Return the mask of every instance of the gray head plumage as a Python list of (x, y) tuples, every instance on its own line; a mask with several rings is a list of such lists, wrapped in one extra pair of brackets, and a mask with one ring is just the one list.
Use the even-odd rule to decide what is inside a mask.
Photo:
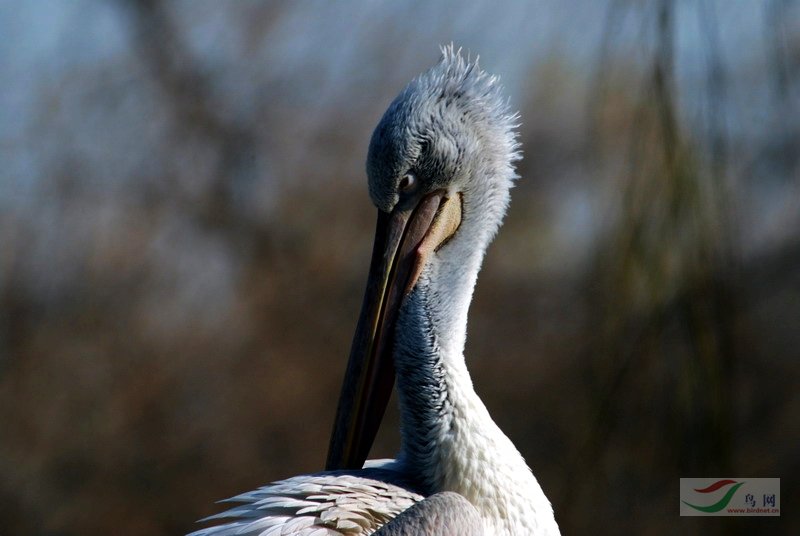
[(407, 173), (412, 173), (419, 181), (419, 195), (441, 188), (465, 193), (465, 204), (471, 201), (496, 205), (497, 221), (489, 233), (493, 234), (503, 217), (508, 200), (508, 191), (516, 175), (512, 163), (520, 158), (516, 129), (518, 116), (510, 111), (497, 78), (481, 70), (477, 62), (464, 57), (451, 45), (443, 48), (440, 62), (414, 80), (397, 96), (383, 116), (371, 139), (367, 162), (370, 194), (377, 208), (387, 212), (403, 201), (399, 193), (399, 183)]

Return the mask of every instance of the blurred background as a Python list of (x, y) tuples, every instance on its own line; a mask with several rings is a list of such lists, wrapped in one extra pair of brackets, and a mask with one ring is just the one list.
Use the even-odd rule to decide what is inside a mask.
[[(405, 1), (322, 2), (55, 0), (0, 3), (0, 525), (2, 535), (175, 535), (195, 528), (194, 520), (219, 511), (215, 501), (277, 479), (322, 468), (338, 392), (366, 277), (375, 213), (367, 195), (364, 164), (370, 132), (403, 84), (438, 60), (440, 45), (452, 42), (480, 56), (483, 67), (502, 78), (513, 105), (521, 114), (524, 158), (505, 227), (489, 251), (471, 310), (467, 354), (478, 393), (525, 456), (552, 501), (563, 533), (707, 534), (800, 534), (800, 234), (800, 2), (789, 0), (594, 0), (481, 3)], [(781, 477), (783, 518), (679, 518), (679, 477)], [(396, 412), (390, 411), (372, 457), (393, 456), (398, 445)]]

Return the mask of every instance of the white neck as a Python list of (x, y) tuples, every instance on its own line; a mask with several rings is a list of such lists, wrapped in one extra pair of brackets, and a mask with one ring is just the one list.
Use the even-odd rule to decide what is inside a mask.
[(559, 534), (550, 503), (519, 452), (494, 422), (473, 387), (463, 355), (466, 332), (467, 311), (485, 248), (453, 241), (444, 247), (422, 276), (417, 287), (404, 304), (397, 324), (395, 354), (401, 415), (402, 447), (399, 460), (428, 494), (443, 491), (454, 491), (468, 499), (478, 510), (484, 519), (486, 534)]

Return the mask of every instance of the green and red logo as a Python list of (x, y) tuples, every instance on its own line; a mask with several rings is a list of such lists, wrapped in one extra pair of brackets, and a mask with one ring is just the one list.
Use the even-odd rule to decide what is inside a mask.
[(699, 511), (709, 513), (719, 512), (728, 505), (736, 492), (744, 483), (728, 479), (724, 479), (716, 482), (704, 488), (700, 489), (695, 488), (694, 491), (700, 494), (711, 494), (723, 488), (728, 488), (724, 495), (715, 503), (705, 506), (693, 504), (684, 500), (682, 502), (692, 508)]
[(679, 512), (681, 516), (780, 516), (780, 478), (680, 478), (680, 508)]

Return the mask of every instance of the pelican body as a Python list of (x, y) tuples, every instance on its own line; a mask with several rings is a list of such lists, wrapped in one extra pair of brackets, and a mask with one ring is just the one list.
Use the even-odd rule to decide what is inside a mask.
[[(366, 162), (370, 196), (378, 211), (376, 237), (362, 313), (355, 334), (324, 472), (290, 478), (228, 500), (241, 505), (209, 519), (228, 519), (227, 523), (194, 532), (192, 536), (308, 535), (556, 535), (560, 533), (550, 503), (520, 453), (493, 420), (475, 391), (464, 360), (467, 314), (482, 259), (505, 214), (516, 175), (513, 163), (520, 158), (515, 114), (510, 113), (497, 80), (451, 47), (444, 48), (441, 62), (411, 82), (393, 101), (373, 133)], [(383, 415), (395, 377), (399, 395), (402, 444), (397, 460), (365, 461)]]

